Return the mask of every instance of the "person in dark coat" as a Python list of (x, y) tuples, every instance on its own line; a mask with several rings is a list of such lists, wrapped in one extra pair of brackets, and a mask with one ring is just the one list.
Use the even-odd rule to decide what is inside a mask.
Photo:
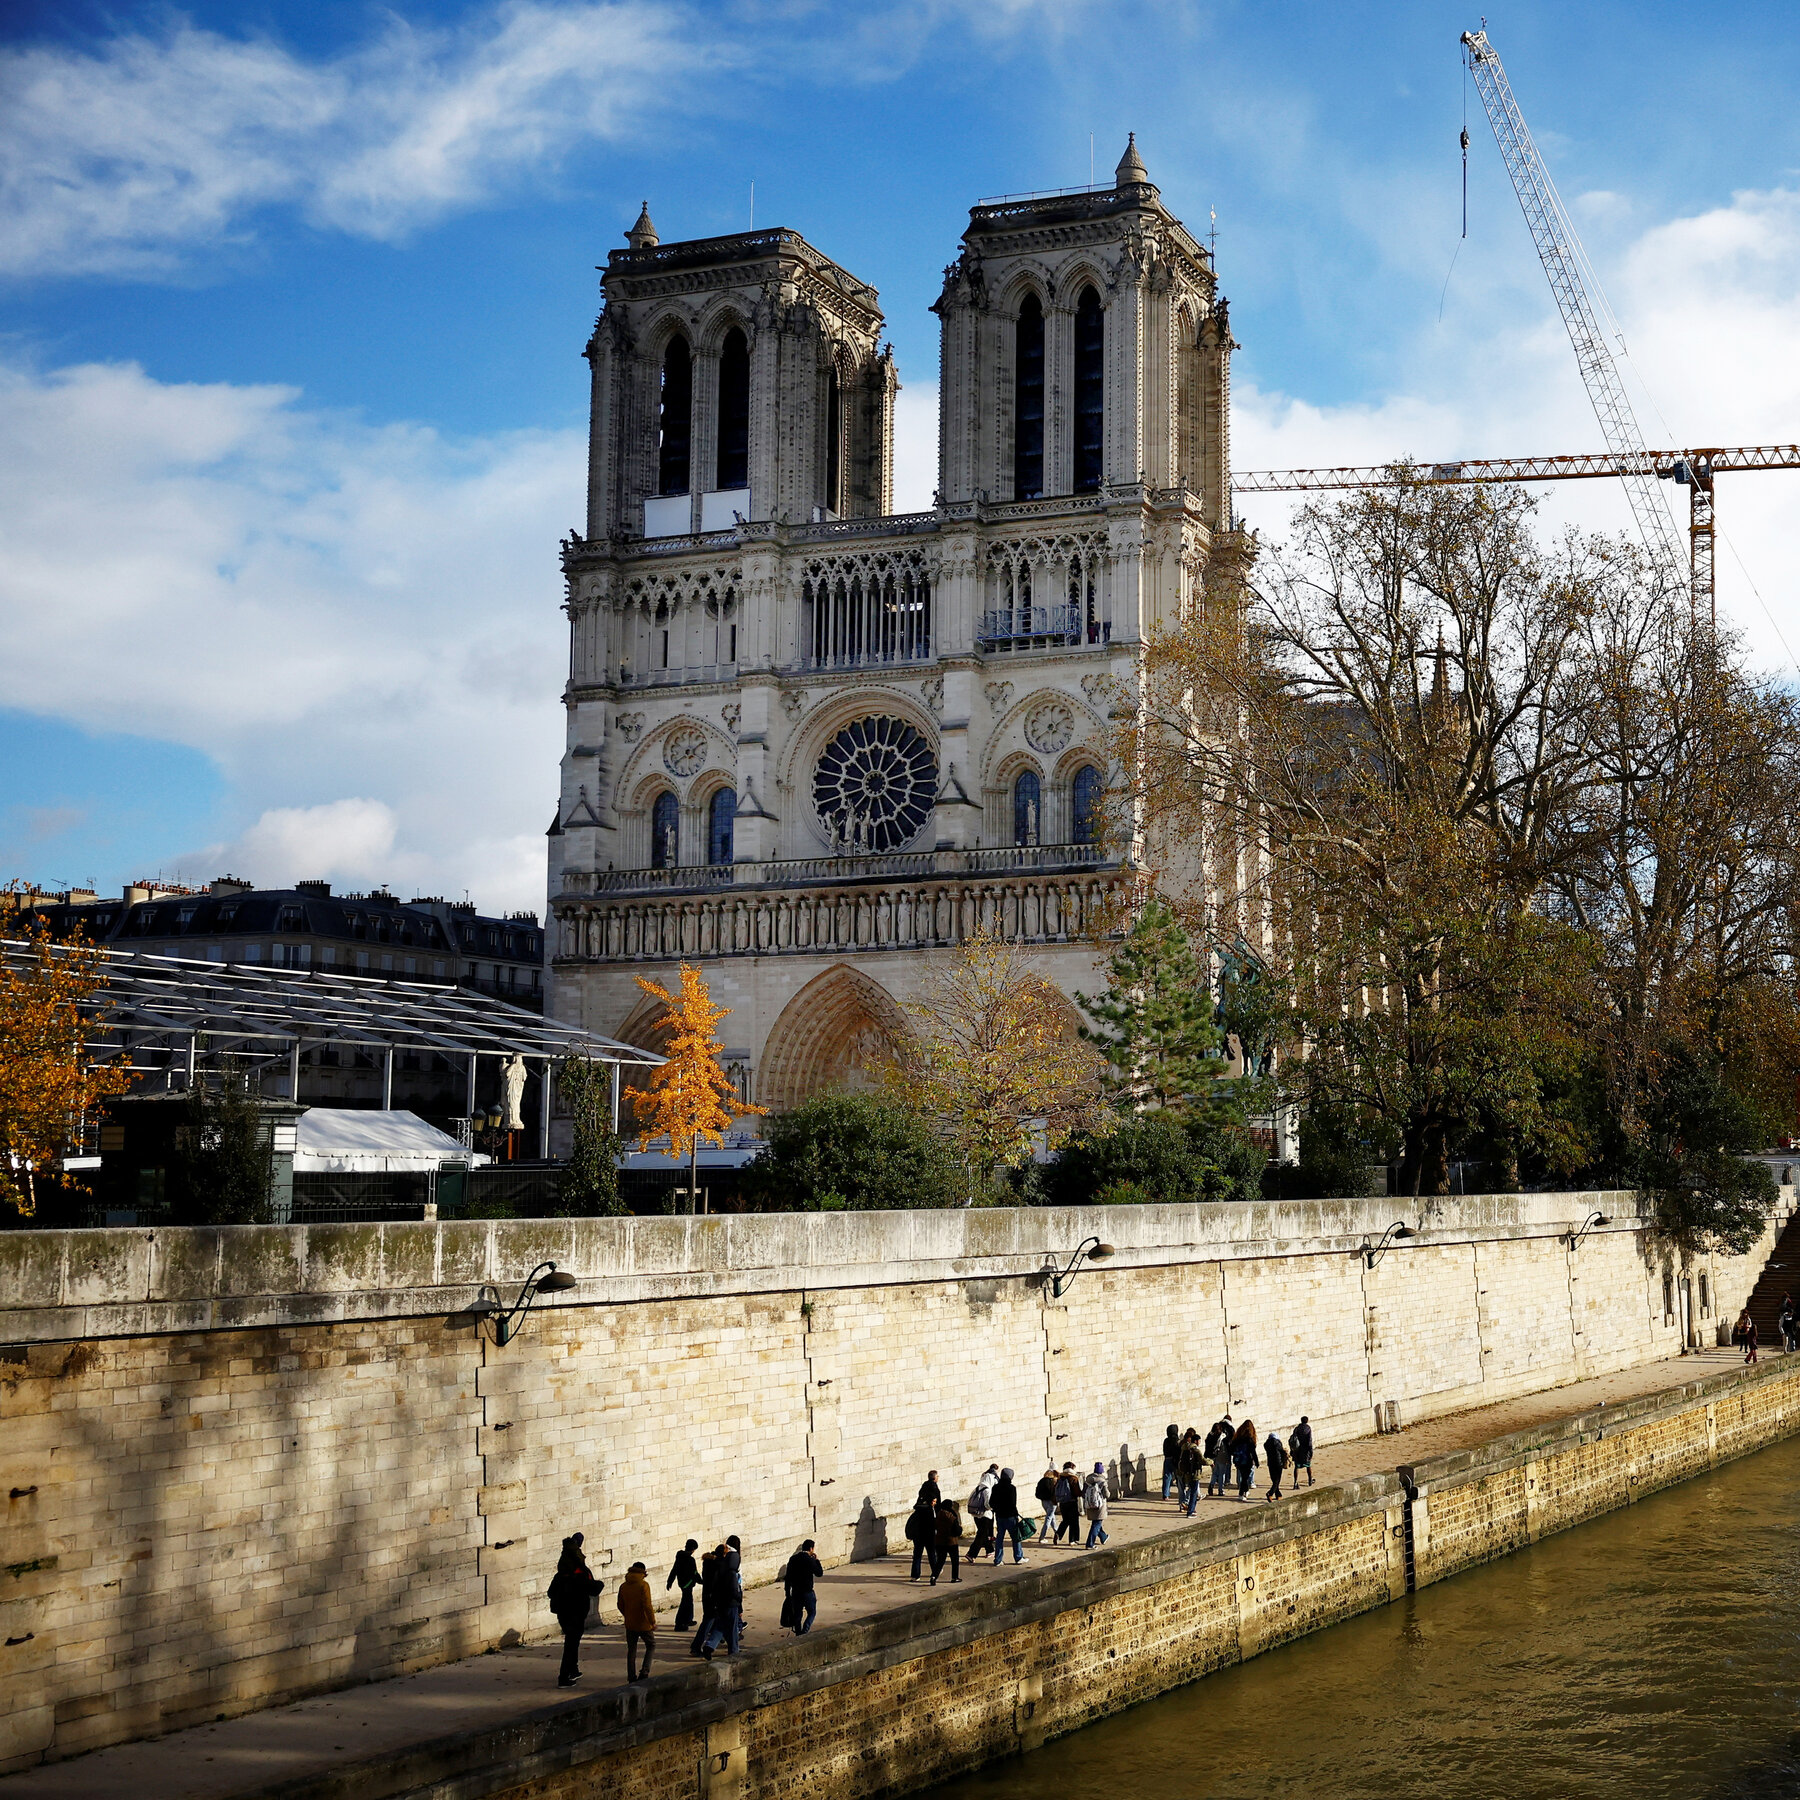
[(577, 1532), (564, 1539), (557, 1569), (549, 1585), (547, 1596), (552, 1611), (563, 1631), (564, 1645), (557, 1685), (564, 1687), (571, 1685), (580, 1677), (579, 1652), (581, 1639), (593, 1598), (602, 1591), (604, 1583), (592, 1576), (583, 1551), (583, 1533)]
[(1162, 1498), (1166, 1501), (1170, 1496), (1171, 1486), (1176, 1483), (1179, 1473), (1180, 1454), (1183, 1440), (1178, 1426), (1171, 1424), (1167, 1429), (1162, 1448)]
[(731, 1544), (720, 1543), (702, 1562), (702, 1601), (705, 1618), (697, 1652), (710, 1661), (719, 1642), (725, 1644), (730, 1655), (736, 1653), (740, 1628), (739, 1610), (741, 1595)]
[(783, 1612), (783, 1620), (797, 1637), (810, 1631), (816, 1615), (817, 1604), (815, 1582), (823, 1573), (822, 1565), (815, 1552), (815, 1541), (807, 1538), (789, 1559), (783, 1576), (786, 1601)]
[(1238, 1427), (1231, 1444), (1231, 1458), (1236, 1470), (1238, 1482), (1238, 1501), (1246, 1500), (1259, 1461), (1256, 1432), (1253, 1422), (1247, 1419)]
[(698, 1541), (690, 1538), (675, 1558), (665, 1582), (665, 1591), (679, 1582), (681, 1598), (674, 1626), (675, 1631), (685, 1632), (694, 1625), (694, 1591), (700, 1580), (700, 1570), (693, 1553), (698, 1547)]
[(927, 1476), (920, 1486), (915, 1504), (922, 1504), (928, 1501), (934, 1508), (942, 1496), (937, 1470), (929, 1470)]
[(1072, 1462), (1065, 1462), (1057, 1478), (1056, 1493), (1059, 1516), (1054, 1541), (1060, 1544), (1066, 1535), (1072, 1546), (1080, 1538), (1081, 1494), (1081, 1483)]
[(1057, 1506), (1056, 1496), (1057, 1476), (1055, 1467), (1051, 1463), (1035, 1485), (1034, 1494), (1042, 1510), (1042, 1523), (1038, 1530), (1038, 1542), (1049, 1543)]
[(1226, 1497), (1232, 1445), (1236, 1431), (1227, 1413), (1209, 1431), (1203, 1455), (1212, 1466), (1207, 1488), (1207, 1496)]
[(1017, 1489), (1014, 1480), (1014, 1472), (1009, 1466), (1002, 1470), (989, 1498), (994, 1521), (995, 1539), (993, 1562), (999, 1567), (1009, 1536), (1012, 1544), (1014, 1564), (1022, 1564), (1027, 1560), (1023, 1554)]
[(951, 1583), (960, 1582), (959, 1544), (964, 1534), (961, 1517), (953, 1500), (945, 1499), (940, 1501), (935, 1514), (933, 1543), (930, 1554), (932, 1586), (937, 1583), (945, 1561), (949, 1562)]
[(1800, 1346), (1800, 1316), (1796, 1312), (1795, 1303), (1791, 1294), (1784, 1294), (1777, 1322), (1784, 1353), (1790, 1353)]
[(700, 1559), (700, 1576), (701, 1614), (699, 1626), (690, 1646), (690, 1655), (711, 1655), (708, 1646), (715, 1620), (715, 1607), (718, 1599), (720, 1570), (717, 1566), (719, 1559), (717, 1551), (706, 1551)]
[(1270, 1478), (1270, 1488), (1265, 1498), (1271, 1502), (1281, 1497), (1281, 1480), (1289, 1462), (1289, 1454), (1276, 1431), (1272, 1430), (1262, 1447)]
[(1299, 1476), (1302, 1471), (1306, 1473), (1309, 1487), (1314, 1484), (1312, 1467), (1314, 1450), (1313, 1433), (1308, 1417), (1304, 1415), (1288, 1439), (1288, 1448), (1291, 1454), (1294, 1486), (1298, 1485)]
[(936, 1500), (927, 1500), (922, 1492), (905, 1524), (904, 1535), (913, 1546), (910, 1580), (915, 1582), (921, 1579), (923, 1564), (935, 1540), (936, 1520)]
[(1196, 1509), (1200, 1491), (1200, 1478), (1204, 1465), (1204, 1455), (1197, 1431), (1189, 1427), (1182, 1441), (1178, 1457), (1178, 1492), (1180, 1504), (1187, 1516), (1192, 1516)]

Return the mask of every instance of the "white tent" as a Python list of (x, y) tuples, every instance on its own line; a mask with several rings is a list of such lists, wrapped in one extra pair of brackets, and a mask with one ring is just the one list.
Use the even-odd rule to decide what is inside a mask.
[(407, 1110), (378, 1111), (313, 1107), (298, 1119), (294, 1167), (295, 1173), (432, 1173), (449, 1161), (465, 1166), (488, 1161)]

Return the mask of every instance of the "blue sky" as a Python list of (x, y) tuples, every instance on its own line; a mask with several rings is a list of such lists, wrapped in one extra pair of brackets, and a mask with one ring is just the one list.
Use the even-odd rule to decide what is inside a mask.
[[(1235, 455), (1240, 467), (1598, 447), (1598, 434), (1478, 101), (1470, 94), (1470, 237), (1460, 241), (1461, 30), (1477, 19), (1451, 6), (936, 4), (594, 4), (85, 6), (12, 3), (0, 28), (0, 875), (109, 885), (146, 872), (376, 880), (513, 907), (542, 904), (542, 832), (553, 806), (564, 658), (554, 544), (580, 513), (585, 337), (596, 307), (595, 269), (647, 196), (664, 239), (746, 228), (787, 223), (880, 289), (901, 372), (900, 504), (925, 504), (932, 484), (936, 292), (974, 198), (1081, 181), (1111, 169), (1131, 128), (1168, 203), (1201, 233), (1217, 209), (1218, 261), (1237, 333)], [(1489, 29), (1629, 337), (1639, 415), (1652, 441), (1791, 442), (1800, 432), (1800, 18), (1790, 6), (1529, 5), (1490, 14)], [(1768, 668), (1793, 670), (1800, 480), (1772, 473), (1721, 484), (1720, 602)], [(1546, 521), (1622, 526), (1619, 497), (1589, 484), (1547, 497)], [(1278, 533), (1286, 509), (1257, 502), (1251, 520)]]

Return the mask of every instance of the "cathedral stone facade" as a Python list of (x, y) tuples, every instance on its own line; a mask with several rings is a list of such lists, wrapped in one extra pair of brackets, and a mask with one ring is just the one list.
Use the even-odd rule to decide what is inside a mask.
[(745, 1096), (777, 1111), (830, 1087), (852, 1087), (906, 1026), (903, 1004), (924, 970), (982, 927), (1029, 944), (1067, 993), (1097, 985), (1092, 924), (1133, 877), (1130, 823), (1109, 813), (1109, 719), (1130, 699), (1146, 634), (1196, 597), (1214, 536), (1229, 529), (1229, 325), (1208, 252), (1165, 207), (1132, 143), (1110, 187), (977, 204), (940, 296), (940, 488), (930, 512), (892, 512), (893, 364), (875, 291), (787, 229), (663, 245), (646, 210), (603, 271), (604, 306), (588, 350), (592, 388), (588, 523), (563, 549), (571, 630), (567, 744), (549, 862), (551, 1011), (608, 1034), (650, 1045), (658, 1021), (633, 977), (668, 979), (693, 960), (730, 1013), (721, 1028)]

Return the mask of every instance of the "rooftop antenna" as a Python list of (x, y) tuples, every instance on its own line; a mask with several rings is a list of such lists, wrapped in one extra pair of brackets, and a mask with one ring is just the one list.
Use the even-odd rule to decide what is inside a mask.
[(1217, 216), (1215, 206), (1209, 209), (1210, 221), (1208, 240), (1209, 257), (1216, 262)]
[(753, 178), (750, 183), (749, 200), (749, 230), (754, 232), (754, 198), (755, 186)]
[(1094, 183), (1094, 134), (1090, 131), (1088, 135), (1088, 186), (1092, 187)]

